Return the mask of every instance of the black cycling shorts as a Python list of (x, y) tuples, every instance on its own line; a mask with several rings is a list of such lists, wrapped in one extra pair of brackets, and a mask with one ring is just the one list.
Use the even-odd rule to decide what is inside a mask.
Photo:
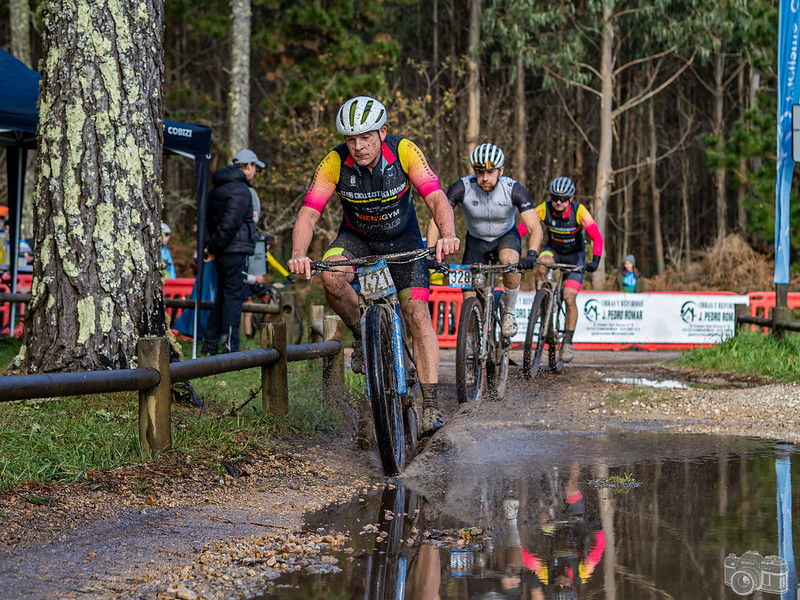
[[(576, 253), (564, 254), (559, 254), (551, 246), (546, 246), (539, 255), (539, 257), (552, 256), (555, 263), (576, 265), (577, 266), (585, 266), (585, 251)], [(577, 289), (579, 289), (583, 279), (583, 272), (572, 272), (567, 274), (566, 281), (577, 281)]]
[[(367, 240), (349, 230), (342, 227), (324, 255), (323, 260), (331, 256), (343, 256), (348, 259), (359, 258), (367, 256), (405, 252), (424, 248), (419, 228), (407, 229), (404, 235), (392, 240), (377, 241)], [(429, 283), (429, 273), (425, 259), (411, 262), (398, 264), (388, 264), (401, 303), (410, 300), (421, 300), (427, 302), (430, 294)]]
[(516, 225), (503, 235), (490, 242), (475, 237), (467, 233), (464, 252), (462, 260), (463, 264), (490, 264), (498, 262), (499, 251), (506, 249), (514, 250), (519, 254), (521, 251), (521, 238)]

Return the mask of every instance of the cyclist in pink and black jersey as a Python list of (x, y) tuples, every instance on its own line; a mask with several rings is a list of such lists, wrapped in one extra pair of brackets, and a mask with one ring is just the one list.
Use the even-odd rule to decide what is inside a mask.
[[(456, 252), (460, 244), (455, 232), (453, 212), (435, 174), (419, 148), (407, 138), (386, 133), (386, 107), (376, 99), (360, 96), (347, 101), (339, 110), (336, 120), (337, 129), (344, 137), (344, 142), (329, 152), (317, 168), (294, 227), (292, 257), (288, 262), (289, 270), (310, 279), (310, 260), (307, 254), (313, 235), (313, 229), (329, 200), (335, 195), (339, 197), (343, 211), (343, 218), (337, 235), (322, 259), (332, 261), (413, 250), (424, 247), (412, 199), (412, 185), (422, 196), (443, 236), (436, 245), (437, 257)], [(442, 417), (438, 409), (438, 341), (432, 326), (428, 308), (429, 278), (425, 260), (389, 266), (398, 291), (404, 318), (409, 328), (414, 346), (414, 360), (419, 374), (423, 399), (422, 430), (429, 431), (441, 425)], [(350, 284), (354, 277), (353, 268), (348, 268), (338, 272), (324, 272), (321, 277), (328, 303), (354, 333), (354, 345), (351, 366), (355, 372), (362, 373), (364, 361), (357, 294)]]
[[(584, 205), (574, 201), (575, 185), (568, 177), (561, 176), (554, 179), (549, 185), (550, 200), (538, 205), (536, 209), (548, 235), (548, 240), (538, 258), (542, 261), (585, 266), (585, 272), (595, 272), (602, 255), (603, 239), (598, 226)], [(566, 304), (566, 317), (564, 338), (561, 350), (561, 359), (565, 362), (571, 361), (574, 356), (572, 340), (578, 316), (576, 299), (583, 280), (583, 273), (576, 272), (568, 274), (564, 289), (564, 300)], [(584, 232), (589, 235), (592, 242), (593, 258), (589, 263), (585, 263), (585, 241)], [(520, 225), (520, 234), (525, 234), (524, 223)], [(537, 274), (537, 280), (543, 276), (543, 270)]]

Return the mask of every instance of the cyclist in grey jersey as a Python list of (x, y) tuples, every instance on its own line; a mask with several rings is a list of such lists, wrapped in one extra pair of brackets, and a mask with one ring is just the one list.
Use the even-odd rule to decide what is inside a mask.
[[(461, 206), (467, 225), (467, 231), (464, 254), (462, 260), (463, 264), (488, 264), (494, 260), (502, 264), (515, 264), (520, 262), (521, 238), (514, 222), (518, 211), (527, 229), (531, 232), (526, 260), (534, 263), (543, 238), (541, 222), (526, 189), (512, 178), (503, 176), (504, 155), (501, 149), (492, 144), (485, 143), (475, 148), (469, 157), (475, 174), (462, 178), (450, 186), (446, 194), (451, 207)], [(522, 275), (517, 272), (503, 274), (506, 297), (506, 310), (502, 320), (502, 334), (510, 338), (516, 334), (517, 326), (514, 309)], [(431, 220), (427, 233), (427, 246), (433, 246), (439, 238), (439, 231)]]

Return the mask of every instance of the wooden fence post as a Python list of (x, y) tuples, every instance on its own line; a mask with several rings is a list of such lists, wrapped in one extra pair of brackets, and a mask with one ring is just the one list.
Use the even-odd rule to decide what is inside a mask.
[(344, 325), (340, 318), (335, 316), (329, 316), (324, 319), (323, 323), (324, 337), (325, 341), (335, 340), (340, 343), (340, 350), (336, 355), (323, 358), (323, 401), (329, 403), (336, 399), (340, 399), (344, 397), (345, 385), (344, 362), (344, 352), (343, 337)]
[(157, 386), (139, 392), (139, 431), (142, 450), (145, 457), (156, 458), (162, 451), (167, 450), (171, 447), (171, 386), (169, 366), (169, 341), (163, 337), (140, 338), (137, 342), (138, 367), (154, 369), (159, 372), (161, 379)]
[(776, 306), (771, 310), (772, 324), (772, 334), (775, 339), (780, 340), (785, 338), (787, 331), (775, 324), (779, 321), (786, 321), (789, 317), (789, 310), (785, 304), (782, 306)]
[(325, 314), (324, 316), (325, 307), (322, 305), (312, 305), (309, 310), (309, 319), (310, 339), (311, 343), (323, 342), (324, 336), (319, 333), (320, 332), (313, 330), (316, 323), (324, 324)]
[(734, 304), (735, 317), (735, 321), (734, 334), (743, 333), (751, 329), (749, 325), (739, 323), (739, 318), (743, 316), (748, 316), (750, 313), (750, 306), (743, 304)]
[(264, 411), (270, 411), (283, 416), (288, 415), (288, 394), (287, 345), (287, 327), (285, 323), (267, 323), (261, 325), (260, 340), (261, 348), (274, 348), (280, 352), (280, 359), (274, 364), (262, 368), (262, 407)]
[(279, 305), (281, 310), (280, 317), (281, 321), (286, 324), (286, 331), (287, 339), (293, 344), (296, 337), (294, 313), (295, 307), (294, 292), (286, 291), (281, 291), (279, 294)]

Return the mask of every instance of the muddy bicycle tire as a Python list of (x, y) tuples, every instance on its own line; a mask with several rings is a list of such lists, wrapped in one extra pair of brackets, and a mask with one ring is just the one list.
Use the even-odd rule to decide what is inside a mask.
[(366, 367), (378, 454), (384, 473), (388, 476), (396, 476), (404, 469), (406, 438), (404, 428), (404, 418), (401, 394), (399, 394), (396, 364), (400, 358), (396, 354), (393, 341), (393, 319), (398, 318), (390, 306), (374, 305), (367, 308), (365, 319), (365, 347)]
[(551, 313), (550, 324), (548, 347), (548, 368), (551, 373), (560, 374), (563, 372), (564, 363), (561, 357), (562, 345), (562, 335), (565, 322), (565, 316), (560, 304), (554, 306)]
[(480, 356), (482, 344), (482, 314), (481, 305), (477, 298), (473, 296), (463, 299), (458, 326), (456, 350), (456, 387), (458, 403), (476, 402), (480, 397), (484, 381), (484, 372)]
[(511, 341), (502, 334), (502, 319), (505, 311), (506, 301), (505, 293), (501, 291), (496, 291), (493, 315), (493, 322), (490, 333), (491, 339), (491, 344), (487, 366), (487, 393), (489, 398), (495, 402), (503, 399), (508, 377), (508, 370), (510, 357)]
[[(523, 353), (523, 376), (527, 379), (535, 378), (538, 373), (549, 330), (551, 311), (551, 297), (547, 289), (542, 288), (537, 291), (532, 304), (529, 316)], [(538, 332), (536, 326), (539, 322)]]

